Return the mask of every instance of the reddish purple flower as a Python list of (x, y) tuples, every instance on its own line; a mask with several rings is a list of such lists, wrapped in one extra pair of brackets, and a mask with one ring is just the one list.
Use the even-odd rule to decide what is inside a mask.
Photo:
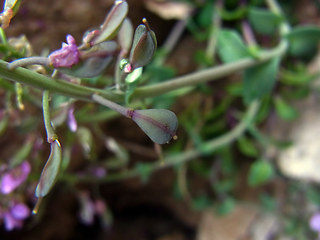
[(89, 225), (93, 224), (95, 212), (95, 208), (94, 204), (90, 198), (89, 195), (90, 194), (86, 192), (82, 192), (80, 196), (81, 209), (79, 215), (80, 221), (85, 224)]
[(26, 218), (30, 216), (30, 209), (25, 204), (16, 202), (13, 202), (9, 209), (5, 210), (6, 211), (0, 210), (0, 218), (4, 219), (3, 220), (4, 226), (7, 231), (10, 231), (17, 228), (19, 229), (20, 228), (23, 226), (23, 222)]
[(320, 212), (315, 212), (317, 213), (314, 213), (310, 219), (309, 223), (310, 229), (314, 231), (319, 233), (320, 235)]
[(102, 219), (105, 214), (107, 209), (107, 208), (104, 201), (100, 199), (94, 200), (91, 199), (88, 192), (84, 192), (80, 194), (80, 198), (81, 208), (79, 216), (81, 222), (85, 224), (89, 225), (93, 224), (95, 215), (96, 216)]
[(1, 180), (0, 186), (0, 190), (2, 194), (8, 194), (12, 192), (26, 180), (30, 172), (31, 168), (31, 167), (28, 161), (25, 161), (15, 168), (10, 170), (4, 174)]
[(68, 110), (68, 125), (69, 129), (73, 132), (76, 132), (77, 128), (77, 122), (74, 115), (74, 106), (72, 105)]
[(62, 48), (53, 52), (49, 55), (49, 60), (53, 67), (57, 68), (62, 67), (71, 67), (79, 62), (80, 54), (74, 38), (70, 35), (67, 35), (67, 44), (65, 43), (62, 44)]

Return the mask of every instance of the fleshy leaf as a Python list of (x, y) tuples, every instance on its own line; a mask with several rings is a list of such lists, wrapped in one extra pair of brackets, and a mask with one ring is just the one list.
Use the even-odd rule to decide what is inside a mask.
[(283, 119), (288, 121), (296, 119), (298, 116), (298, 112), (294, 107), (290, 105), (281, 98), (279, 97), (278, 97), (274, 99), (275, 109), (277, 113), (278, 116)]
[(253, 187), (259, 186), (271, 180), (271, 179), (274, 175), (274, 168), (270, 162), (265, 160), (258, 160), (252, 164), (249, 171), (248, 180), (248, 184)]
[(280, 60), (279, 56), (276, 58), (272, 59), (267, 62), (263, 63), (247, 69), (244, 71), (243, 80), (244, 78), (243, 92), (243, 96), (246, 103), (248, 103), (256, 99), (259, 99), (265, 96), (271, 92), (275, 84), (279, 66)]
[(304, 57), (308, 58), (312, 57), (316, 52), (317, 54), (317, 48), (319, 44), (320, 40), (320, 28), (316, 26), (308, 25), (310, 26), (300, 26), (296, 27), (290, 31), (290, 32), (287, 36), (287, 38), (289, 42), (289, 53), (294, 56), (299, 57)]
[(149, 27), (146, 20), (144, 19), (143, 23), (146, 23), (146, 25), (142, 24), (139, 25), (136, 29), (132, 46), (129, 59), (130, 63), (131, 64), (133, 69), (147, 65), (151, 60), (157, 47), (157, 43), (156, 38), (154, 33)]
[(46, 164), (43, 169), (41, 174), (40, 179), (35, 192), (36, 197), (41, 198), (47, 195), (52, 188), (57, 178), (60, 169), (61, 163), (61, 148), (60, 144), (57, 139), (55, 141), (51, 143), (51, 152)]
[(218, 46), (217, 50), (220, 57), (223, 61), (224, 63), (228, 63), (236, 61), (246, 57), (250, 57), (251, 56), (243, 42), (240, 36), (236, 31), (232, 30), (220, 30), (218, 36)]
[(273, 34), (277, 33), (277, 30), (282, 20), (283, 20), (281, 16), (274, 13), (268, 10), (254, 7), (251, 7), (248, 12), (248, 16), (250, 23), (256, 32), (267, 35)]
[(150, 139), (156, 143), (161, 144), (168, 143), (172, 138), (176, 138), (176, 130), (178, 126), (178, 119), (174, 113), (166, 109), (148, 109), (144, 110), (133, 110), (131, 117), (133, 121), (135, 121), (138, 126), (147, 134)]
[(105, 20), (102, 26), (101, 25), (100, 33), (97, 37), (93, 39), (92, 43), (93, 45), (109, 40), (113, 37), (114, 37), (120, 28), (122, 23), (126, 17), (128, 12), (128, 5), (126, 1), (115, 1), (115, 3), (113, 7), (110, 11)]

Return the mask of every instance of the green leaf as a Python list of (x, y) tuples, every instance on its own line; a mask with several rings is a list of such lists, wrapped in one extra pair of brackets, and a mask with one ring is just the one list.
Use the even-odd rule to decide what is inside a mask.
[(246, 155), (252, 157), (257, 157), (259, 154), (259, 152), (257, 148), (254, 144), (249, 138), (245, 137), (242, 137), (238, 139), (237, 144), (238, 147), (241, 152)]
[(32, 150), (34, 142), (32, 141), (28, 141), (19, 149), (18, 149), (14, 156), (11, 158), (10, 163), (10, 167), (13, 168), (21, 164), (28, 156)]
[(318, 76), (315, 75), (311, 75), (306, 68), (299, 71), (295, 70), (285, 70), (285, 69), (281, 71), (281, 76), (280, 81), (286, 84), (294, 86), (305, 86), (312, 81)]
[(35, 194), (37, 198), (41, 198), (47, 195), (52, 188), (57, 178), (60, 169), (61, 163), (61, 148), (60, 144), (56, 139), (51, 145), (51, 152), (46, 164), (42, 171), (39, 182), (36, 188)]
[(259, 186), (271, 180), (271, 179), (274, 175), (274, 169), (273, 165), (269, 162), (265, 160), (258, 160), (252, 164), (249, 170), (248, 180), (248, 184), (253, 187)]
[(277, 33), (277, 30), (279, 26), (282, 21), (282, 17), (268, 10), (254, 7), (250, 7), (248, 12), (248, 16), (250, 23), (255, 31), (261, 34), (270, 35)]
[(265, 96), (271, 92), (275, 84), (277, 74), (280, 60), (279, 56), (266, 62), (250, 68), (244, 71), (243, 77), (244, 81), (243, 92), (244, 102), (248, 103), (256, 99), (259, 99)]
[(251, 56), (243, 42), (240, 36), (236, 31), (232, 30), (220, 30), (218, 36), (218, 53), (220, 57), (224, 63), (228, 63), (236, 61)]
[(294, 56), (299, 57), (309, 58), (313, 56), (317, 53), (317, 48), (319, 44), (320, 36), (320, 28), (316, 26), (308, 25), (310, 26), (300, 26), (296, 27), (290, 31), (290, 33), (286, 36), (289, 42), (289, 53)]
[(286, 103), (282, 98), (278, 97), (274, 99), (275, 108), (278, 116), (283, 119), (288, 121), (296, 119), (298, 116), (298, 111), (293, 107)]
[(193, 199), (192, 206), (195, 210), (200, 210), (207, 209), (212, 206), (213, 202), (212, 201), (208, 196), (204, 195), (199, 195), (201, 196), (198, 196)]
[(221, 203), (217, 205), (216, 210), (217, 214), (221, 215), (225, 215), (231, 212), (235, 208), (236, 204), (236, 202), (233, 198), (229, 197), (227, 198)]
[(139, 173), (141, 180), (143, 183), (147, 183), (152, 173), (152, 166), (151, 168), (150, 164), (142, 163), (137, 163), (135, 166), (135, 168)]

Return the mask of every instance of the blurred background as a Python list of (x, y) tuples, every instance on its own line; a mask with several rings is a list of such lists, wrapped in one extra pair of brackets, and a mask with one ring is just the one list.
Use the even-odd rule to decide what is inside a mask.
[[(149, 99), (141, 104), (147, 107), (172, 109), (179, 118), (178, 139), (160, 147), (153, 144), (133, 122), (110, 111), (79, 101), (72, 103), (78, 126), (77, 132), (71, 132), (65, 119), (68, 109), (63, 107), (64, 98), (55, 98), (52, 114), (64, 153), (64, 165), (62, 176), (41, 207), (39, 214), (27, 218), (20, 227), (11, 231), (2, 226), (0, 230), (0, 239), (53, 239), (168, 240), (226, 240), (317, 239), (320, 223), (319, 205), (320, 201), (320, 147), (319, 74), (320, 54), (316, 51), (302, 57), (286, 55), (282, 61), (273, 91), (262, 98), (255, 122), (244, 134), (213, 151), (203, 148), (206, 143), (235, 128), (245, 114), (246, 105), (242, 99), (243, 84), (241, 71), (215, 81)], [(267, 9), (265, 1), (201, 0), (170, 1), (160, 0), (128, 0), (129, 8), (128, 15), (135, 29), (145, 17), (156, 35), (159, 48), (152, 63), (145, 68), (143, 75), (148, 83), (155, 83), (222, 63), (221, 57), (215, 49), (211, 58), (205, 55), (213, 32), (213, 23), (217, 23), (216, 29), (228, 28), (241, 32), (241, 22), (248, 19), (249, 25), (254, 25), (257, 9)], [(59, 49), (67, 34), (72, 34), (79, 44), (85, 31), (101, 24), (115, 1), (107, 0), (23, 0), (18, 12), (5, 32), (8, 39), (25, 35), (31, 46), (32, 55), (46, 55), (55, 49)], [(25, 109), (21, 111), (15, 106), (14, 93), (8, 94), (8, 87), (2, 79), (0, 93), (1, 102), (0, 171), (3, 175), (5, 166), (13, 159), (28, 160), (33, 167), (26, 183), (13, 195), (0, 195), (0, 215), (4, 226), (4, 206), (17, 199), (23, 200), (31, 210), (34, 205), (34, 189), (49, 152), (39, 102), (41, 96), (38, 91), (27, 90), (33, 98), (24, 100)], [(284, 13), (284, 18), (293, 26), (299, 25), (320, 27), (320, 3), (314, 0), (297, 0), (293, 1), (279, 1)], [(149, 163), (157, 163), (164, 156), (179, 156), (184, 159), (183, 153), (194, 149), (202, 154), (169, 167), (150, 170)], [(262, 30), (253, 29), (258, 45), (267, 48), (274, 47), (279, 41), (279, 34)], [(104, 86), (112, 85), (113, 68), (101, 77), (82, 81), (86, 85)], [(305, 35), (305, 39), (314, 39), (317, 46), (320, 34), (318, 29), (310, 35)], [(126, 176), (127, 169), (134, 169), (135, 177)]]

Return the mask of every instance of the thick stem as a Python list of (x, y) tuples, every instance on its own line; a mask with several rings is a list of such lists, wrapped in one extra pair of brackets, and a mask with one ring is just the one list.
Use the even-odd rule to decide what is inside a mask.
[(16, 60), (8, 64), (9, 71), (10, 70), (12, 70), (18, 67), (23, 67), (25, 66), (37, 64), (38, 65), (49, 66), (50, 63), (48, 58), (46, 57), (40, 57), (34, 56), (36, 57), (31, 57), (23, 58)]
[(159, 83), (137, 88), (133, 94), (131, 98), (141, 98), (152, 97), (164, 94), (165, 93), (185, 87), (194, 85), (218, 79), (222, 77), (227, 76), (241, 70), (260, 64), (269, 60), (275, 57), (281, 56), (286, 52), (287, 48), (287, 41), (283, 40), (276, 48), (264, 52), (259, 55), (259, 59), (253, 58), (245, 58), (238, 61), (210, 68), (193, 73), (192, 73)]
[(109, 108), (118, 112), (124, 116), (127, 117), (129, 117), (128, 114), (129, 109), (126, 108), (107, 99), (102, 97), (101, 96), (97, 94), (93, 94), (92, 97), (92, 99), (93, 101), (98, 103)]

